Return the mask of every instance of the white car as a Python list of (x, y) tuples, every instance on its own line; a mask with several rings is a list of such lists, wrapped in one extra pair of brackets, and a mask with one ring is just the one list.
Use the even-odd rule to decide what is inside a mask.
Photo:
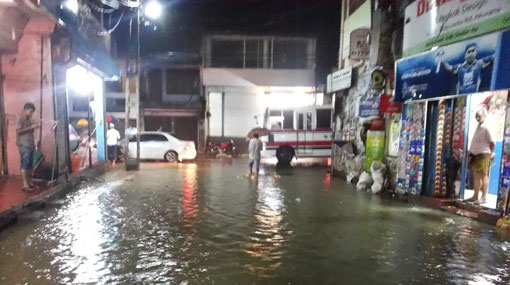
[[(195, 147), (195, 143), (192, 141), (182, 141), (165, 132), (141, 132), (140, 137), (140, 159), (161, 160), (165, 160), (169, 162), (173, 162), (196, 159), (195, 158), (197, 154)], [(129, 158), (136, 158), (136, 136), (132, 136), (129, 141)]]

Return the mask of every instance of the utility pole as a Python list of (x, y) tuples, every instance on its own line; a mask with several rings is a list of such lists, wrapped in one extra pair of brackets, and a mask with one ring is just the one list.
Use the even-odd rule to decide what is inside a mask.
[[(136, 93), (135, 93), (138, 110), (136, 118), (136, 159), (131, 159), (129, 153), (129, 139), (128, 135), (131, 100), (132, 99), (130, 89), (130, 77), (133, 75), (130, 71), (130, 57), (129, 50), (126, 66), (126, 88), (125, 92), (126, 96), (125, 117), (125, 138), (126, 142), (125, 163), (126, 170), (139, 170), (140, 166), (140, 112), (139, 108), (140, 96), (140, 77), (141, 69), (140, 64), (141, 60), (140, 51), (140, 16), (141, 2), (137, 9), (136, 14), (137, 35), (136, 33), (136, 68), (135, 73), (136, 79)], [(130, 20), (129, 35), (129, 41), (131, 44), (132, 32), (132, 19)]]

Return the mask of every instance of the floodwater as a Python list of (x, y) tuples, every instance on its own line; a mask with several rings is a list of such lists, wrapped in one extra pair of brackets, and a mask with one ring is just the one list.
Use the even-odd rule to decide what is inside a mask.
[(258, 181), (247, 178), (246, 160), (218, 160), (193, 164), (145, 163), (139, 172), (112, 171), (40, 211), (27, 214), (15, 225), (0, 233), (0, 284), (510, 284), (510, 233), (469, 219), (392, 200), (383, 200), (367, 193), (358, 192), (340, 179), (330, 177), (324, 167), (301, 167), (279, 170), (267, 165)]

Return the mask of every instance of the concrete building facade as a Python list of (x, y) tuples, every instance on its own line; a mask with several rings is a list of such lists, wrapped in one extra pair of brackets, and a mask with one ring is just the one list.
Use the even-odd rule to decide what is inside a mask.
[(252, 128), (262, 127), (266, 108), (272, 105), (292, 104), (299, 105), (304, 101), (315, 96), (315, 55), (316, 43), (314, 38), (231, 35), (210, 35), (204, 37), (203, 58), (203, 76), (204, 94), (207, 102), (206, 111), (206, 137), (213, 142), (217, 142), (232, 138), (237, 139), (244, 144), (245, 136)]

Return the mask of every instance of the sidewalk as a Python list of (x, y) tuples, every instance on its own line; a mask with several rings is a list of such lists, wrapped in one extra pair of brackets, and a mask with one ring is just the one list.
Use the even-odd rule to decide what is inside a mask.
[(106, 172), (107, 166), (104, 162), (96, 165), (91, 169), (85, 169), (70, 175), (67, 182), (64, 177), (59, 178), (57, 183), (51, 187), (42, 187), (30, 193), (22, 191), (22, 181), (20, 176), (6, 176), (0, 177), (0, 230), (11, 224), (16, 222), (18, 215), (25, 211), (44, 206), (48, 200), (64, 196), (69, 192), (86, 177), (96, 177)]
[(39, 187), (38, 189), (31, 192), (26, 192), (21, 190), (23, 185), (21, 176), (0, 176), (0, 213), (1, 213), (13, 207), (13, 206), (17, 206), (28, 200), (32, 197), (36, 196), (41, 193), (48, 190), (48, 188), (37, 184)]
[(412, 203), (418, 204), (426, 207), (433, 208), (445, 211), (454, 214), (471, 218), (481, 222), (490, 224), (495, 226), (498, 220), (501, 216), (501, 212), (493, 209), (486, 208), (472, 204), (463, 202), (457, 199), (451, 199), (422, 196), (408, 195), (407, 200)]

